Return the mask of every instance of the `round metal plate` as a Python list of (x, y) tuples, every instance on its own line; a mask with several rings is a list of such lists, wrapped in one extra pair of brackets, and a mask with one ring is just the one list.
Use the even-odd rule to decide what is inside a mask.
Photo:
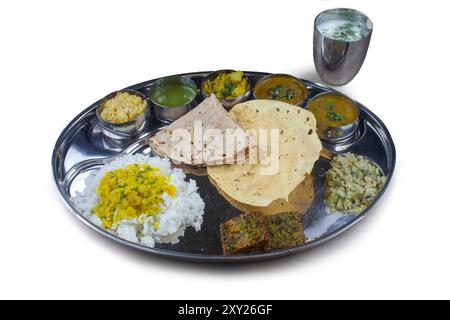
[[(365, 218), (379, 201), (388, 187), (394, 171), (396, 158), (395, 146), (387, 129), (380, 119), (367, 108), (360, 103), (361, 113), (361, 126), (357, 136), (343, 145), (333, 147), (333, 152), (351, 152), (371, 158), (387, 175), (387, 183), (373, 203), (361, 215), (329, 214), (324, 203), (324, 194), (323, 177), (329, 166), (329, 161), (321, 157), (316, 163), (312, 174), (314, 178), (315, 200), (311, 207), (303, 216), (302, 220), (308, 240), (304, 244), (297, 247), (264, 253), (233, 256), (222, 256), (219, 228), (221, 223), (241, 213), (232, 207), (209, 182), (207, 177), (187, 175), (198, 182), (199, 192), (206, 204), (202, 228), (201, 232), (195, 232), (192, 228), (188, 228), (178, 244), (158, 244), (154, 249), (124, 240), (92, 224), (77, 211), (71, 199), (75, 192), (84, 190), (84, 179), (92, 170), (96, 170), (106, 162), (119, 155), (127, 154), (142, 153), (151, 155), (151, 149), (146, 143), (146, 138), (164, 126), (155, 120), (149, 122), (144, 133), (129, 145), (118, 147), (111, 144), (100, 132), (95, 115), (96, 102), (79, 114), (63, 131), (55, 144), (52, 160), (52, 171), (58, 191), (64, 202), (72, 213), (89, 227), (101, 234), (121, 244), (159, 256), (180, 260), (210, 263), (235, 263), (268, 260), (301, 252), (319, 245), (334, 238)], [(309, 90), (307, 101), (317, 94), (335, 90), (303, 79)], [(129, 87), (146, 95), (152, 83), (159, 79), (155, 79)], [(183, 74), (190, 77), (199, 85), (208, 72)], [(245, 72), (253, 84), (261, 78), (269, 73)]]

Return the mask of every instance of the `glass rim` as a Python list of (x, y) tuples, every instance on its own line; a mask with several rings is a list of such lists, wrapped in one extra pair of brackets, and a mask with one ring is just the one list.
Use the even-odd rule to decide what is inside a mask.
[[(367, 29), (368, 29), (368, 33), (365, 37), (355, 42), (361, 41), (367, 38), (372, 34), (373, 30), (373, 23), (371, 19), (364, 13), (358, 10), (349, 8), (334, 8), (332, 9), (328, 9), (321, 12), (317, 15), (314, 21), (314, 26), (315, 30), (325, 37), (328, 38), (332, 39), (331, 38), (324, 35), (318, 28), (318, 22), (319, 18), (325, 14), (330, 13), (339, 13), (339, 11), (344, 12), (350, 12), (356, 14), (354, 15), (359, 15), (366, 19)], [(338, 41), (342, 41), (340, 40), (335, 40)]]

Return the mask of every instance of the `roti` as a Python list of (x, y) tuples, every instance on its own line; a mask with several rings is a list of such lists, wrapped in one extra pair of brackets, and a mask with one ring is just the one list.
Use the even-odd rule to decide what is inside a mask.
[[(207, 132), (218, 132), (214, 137), (225, 137), (227, 133), (240, 131), (244, 133), (243, 128), (239, 126), (225, 109), (215, 95), (211, 95), (196, 107), (185, 115), (174, 122), (150, 138), (149, 143), (152, 148), (153, 153), (162, 157), (167, 157), (177, 164), (183, 164), (195, 166), (216, 165), (221, 165), (225, 163), (235, 163), (237, 159), (242, 156), (245, 161), (245, 155), (252, 149), (256, 148), (256, 144), (251, 137), (244, 134), (244, 139), (238, 140), (233, 146), (232, 152), (225, 152), (225, 147), (219, 149), (217, 141), (213, 141), (213, 135), (209, 139), (205, 138)], [(190, 137), (189, 141), (183, 141), (180, 133), (186, 134)], [(220, 145), (224, 146), (225, 144), (222, 140)]]
[[(270, 138), (265, 142), (268, 152), (263, 152), (257, 164), (239, 164), (208, 167), (208, 174), (221, 193), (234, 200), (242, 204), (258, 207), (266, 207), (280, 199), (288, 202), (290, 193), (298, 186), (312, 170), (319, 157), (322, 146), (317, 133), (315, 117), (312, 113), (302, 108), (282, 102), (270, 100), (254, 100), (236, 105), (229, 113), (237, 123), (246, 130), (253, 129), (279, 130), (278, 143), (273, 144)], [(278, 169), (271, 174), (267, 174), (268, 167), (275, 167), (278, 162)], [(261, 149), (264, 144), (259, 134), (258, 139), (258, 148)], [(274, 157), (278, 152), (278, 157)]]

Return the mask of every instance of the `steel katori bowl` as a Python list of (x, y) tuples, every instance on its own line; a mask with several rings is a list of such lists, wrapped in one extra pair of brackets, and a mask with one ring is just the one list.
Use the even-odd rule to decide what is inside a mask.
[[(247, 101), (251, 98), (252, 89), (252, 85), (249, 78), (244, 74), (244, 77), (246, 77), (248, 85), (244, 94), (233, 99), (221, 99), (220, 101), (225, 109), (229, 110), (237, 104)], [(222, 69), (224, 70), (219, 70), (211, 73), (202, 80), (200, 88), (202, 97), (204, 99), (210, 96), (210, 94), (206, 92), (204, 88), (207, 81), (215, 79), (219, 74), (224, 72), (228, 74), (237, 70), (226, 69)]]
[[(156, 119), (165, 124), (169, 124), (183, 116), (197, 106), (199, 102), (198, 95), (198, 88), (196, 84), (193, 80), (188, 77), (184, 76), (172, 76), (170, 77), (162, 78), (154, 82), (151, 87), (148, 94), (152, 107), (153, 113)], [(176, 106), (166, 106), (152, 99), (152, 95), (164, 85), (181, 85), (190, 87), (196, 91), (197, 93), (191, 100), (186, 103), (182, 105)]]
[(323, 125), (318, 122), (317, 127), (318, 134), (320, 139), (327, 144), (331, 145), (340, 144), (345, 142), (349, 140), (357, 134), (360, 124), (360, 109), (358, 105), (355, 101), (348, 97), (342, 94), (335, 92), (327, 92), (316, 95), (308, 102), (306, 109), (310, 111), (310, 106), (318, 100), (328, 97), (337, 97), (344, 100), (353, 107), (356, 113), (355, 120), (347, 124), (340, 126), (329, 126)]
[[(150, 117), (149, 108), (149, 104), (145, 96), (141, 93), (135, 90), (127, 89), (123, 89), (112, 93), (103, 98), (99, 103), (96, 109), (96, 116), (101, 130), (104, 135), (109, 138), (115, 141), (120, 142), (126, 142), (131, 140), (137, 136), (142, 133), (145, 128), (147, 120), (147, 117)], [(106, 120), (102, 118), (101, 113), (105, 103), (109, 100), (115, 97), (121, 93), (128, 93), (132, 95), (136, 96), (140, 98), (145, 102), (146, 106), (144, 112), (134, 119), (130, 121), (123, 123), (113, 123)]]
[(302, 87), (303, 94), (298, 101), (294, 104), (298, 106), (303, 106), (306, 102), (308, 95), (308, 89), (303, 81), (298, 78), (288, 74), (270, 74), (268, 75), (263, 77), (259, 80), (256, 83), (253, 87), (253, 98), (256, 99), (267, 99), (269, 98), (258, 96), (257, 92), (260, 86), (264, 84), (266, 82), (271, 80), (271, 79), (283, 77), (291, 79), (296, 82), (298, 86)]

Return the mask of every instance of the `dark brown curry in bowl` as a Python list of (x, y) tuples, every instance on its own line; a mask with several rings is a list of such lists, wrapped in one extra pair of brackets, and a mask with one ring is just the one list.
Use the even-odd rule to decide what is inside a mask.
[(261, 78), (256, 84), (253, 89), (253, 94), (256, 99), (263, 99), (276, 100), (296, 105), (302, 104), (306, 99), (308, 91), (303, 82), (293, 76), (284, 74), (274, 74)]

